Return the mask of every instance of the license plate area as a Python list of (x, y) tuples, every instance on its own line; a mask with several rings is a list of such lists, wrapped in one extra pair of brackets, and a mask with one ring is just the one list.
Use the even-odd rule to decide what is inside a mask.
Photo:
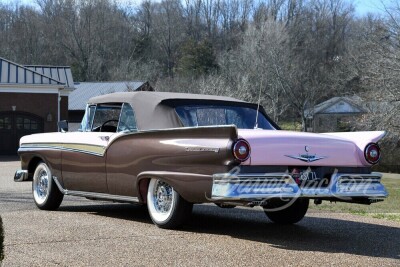
[(295, 181), (301, 188), (304, 187), (308, 188), (311, 187), (321, 188), (329, 186), (330, 176), (326, 177), (324, 177), (321, 173), (316, 171), (310, 167), (306, 168), (297, 167), (293, 167), (290, 172), (291, 175)]

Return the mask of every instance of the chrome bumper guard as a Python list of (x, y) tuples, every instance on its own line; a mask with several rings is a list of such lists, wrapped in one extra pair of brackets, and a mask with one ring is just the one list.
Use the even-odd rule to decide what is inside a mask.
[(20, 182), (27, 181), (28, 179), (28, 171), (26, 170), (17, 170), (15, 173), (14, 178), (14, 182)]
[(314, 198), (326, 198), (330, 199), (334, 198), (348, 200), (354, 198), (381, 199), (388, 196), (386, 189), (381, 183), (382, 174), (374, 172), (370, 174), (350, 174), (336, 173), (332, 174), (329, 184), (326, 186), (302, 187), (298, 185), (290, 174), (284, 173), (250, 174), (234, 174), (226, 173), (213, 175), (212, 200), (249, 200), (249, 201), (262, 199), (277, 198), (295, 198), (299, 197)]

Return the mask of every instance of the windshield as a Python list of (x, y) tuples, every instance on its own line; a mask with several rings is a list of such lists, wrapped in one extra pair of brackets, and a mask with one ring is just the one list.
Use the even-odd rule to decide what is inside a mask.
[(113, 103), (107, 104), (91, 105), (87, 106), (85, 115), (83, 117), (79, 131), (90, 132), (132, 132), (137, 131), (136, 122), (134, 112), (132, 108), (129, 104), (125, 103)]
[(96, 108), (96, 106), (95, 105), (91, 105), (86, 107), (86, 111), (83, 118), (79, 129), (77, 130), (79, 131), (88, 132), (86, 131), (91, 131), (92, 124)]
[[(232, 124), (241, 129), (255, 129), (257, 110), (249, 107), (232, 106), (210, 105), (191, 105), (189, 106), (177, 106), (175, 109), (180, 119), (185, 127), (209, 126), (224, 125), (232, 125)], [(272, 130), (274, 128), (265, 116), (260, 112), (258, 115), (258, 128)]]

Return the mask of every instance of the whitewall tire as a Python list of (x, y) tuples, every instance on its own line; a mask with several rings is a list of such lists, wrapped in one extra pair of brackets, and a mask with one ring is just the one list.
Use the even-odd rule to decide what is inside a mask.
[(32, 190), (34, 201), (36, 205), (39, 209), (48, 210), (53, 210), (57, 209), (60, 205), (63, 199), (63, 194), (60, 192), (52, 178), (52, 172), (45, 162), (40, 162), (36, 168), (33, 177), (32, 186)]
[(185, 200), (174, 190), (172, 186), (161, 180), (157, 179), (151, 179), (149, 185), (147, 195), (147, 205), (150, 216), (152, 220), (157, 226), (161, 228), (172, 229), (181, 226), (184, 222), (190, 215), (193, 205)]

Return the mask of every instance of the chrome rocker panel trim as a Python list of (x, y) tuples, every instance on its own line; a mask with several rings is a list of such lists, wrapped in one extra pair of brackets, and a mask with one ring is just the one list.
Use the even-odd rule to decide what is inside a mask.
[(302, 189), (288, 173), (247, 174), (242, 174), (236, 175), (228, 173), (218, 174), (213, 174), (213, 183), (211, 201), (250, 201), (259, 199), (280, 198), (296, 198), (300, 197), (307, 198), (337, 199), (348, 200), (355, 198), (377, 199), (386, 198), (388, 194), (385, 188), (381, 183), (382, 174), (374, 172), (370, 174), (350, 174), (336, 173), (332, 174), (331, 179), (328, 186), (322, 188), (312, 187)]
[(138, 203), (140, 202), (138, 198), (136, 197), (122, 196), (118, 195), (114, 195), (102, 193), (88, 192), (80, 191), (68, 190), (63, 188), (59, 181), (57, 177), (53, 176), (53, 179), (61, 193), (65, 195), (84, 197), (91, 199), (99, 200), (103, 200), (119, 202), (128, 203)]
[(26, 170), (17, 170), (15, 173), (14, 178), (14, 182), (23, 182), (28, 180), (28, 171)]

